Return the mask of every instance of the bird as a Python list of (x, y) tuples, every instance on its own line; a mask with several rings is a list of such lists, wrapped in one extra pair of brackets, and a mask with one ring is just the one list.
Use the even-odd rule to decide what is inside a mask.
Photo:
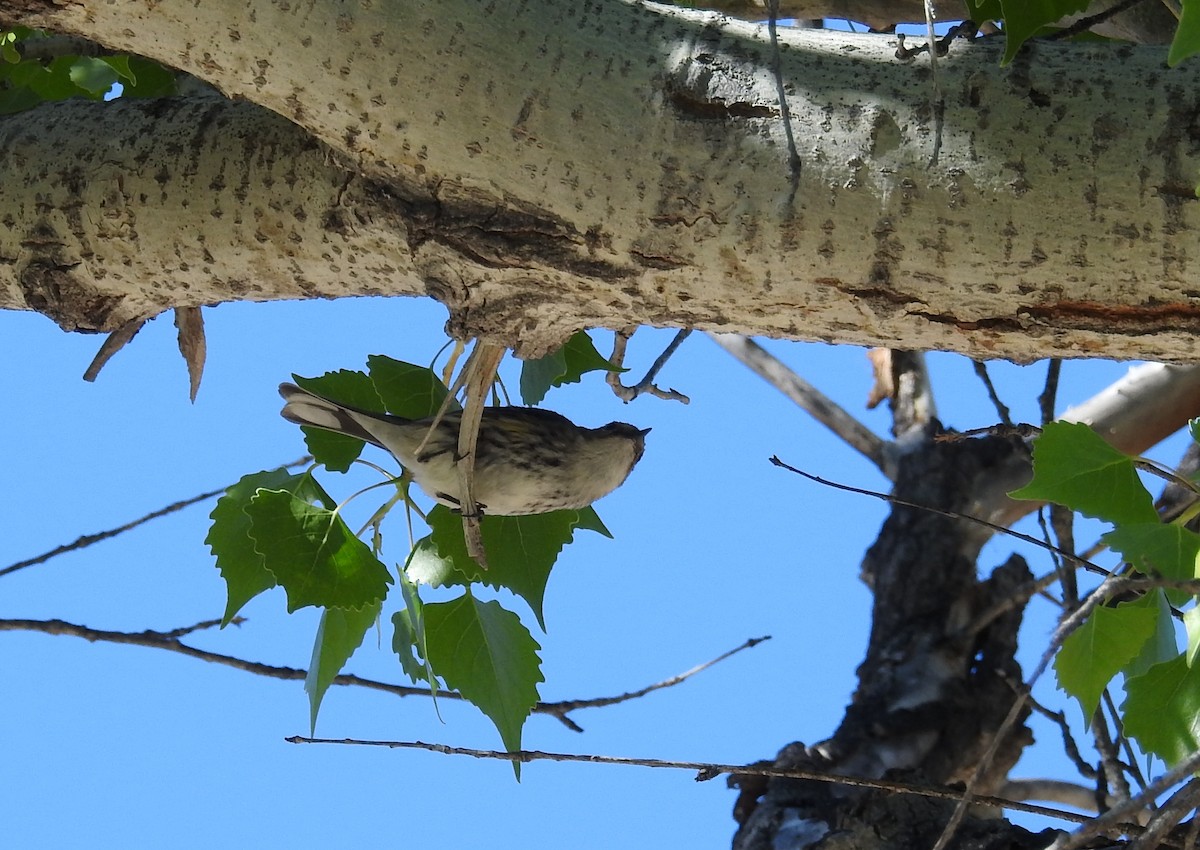
[[(518, 516), (583, 508), (621, 486), (644, 453), (647, 430), (622, 422), (612, 422), (597, 428), (581, 427), (562, 415), (546, 409), (515, 406), (492, 406), (483, 409), (476, 450), (473, 491), (480, 510), (491, 516)], [(278, 391), (286, 402), (280, 414), (289, 422), (351, 436), (389, 451), (426, 494), (445, 506), (461, 510), (457, 447), (461, 411), (448, 411), (429, 436), (434, 418), (410, 419), (345, 405), (290, 383), (281, 383)]]

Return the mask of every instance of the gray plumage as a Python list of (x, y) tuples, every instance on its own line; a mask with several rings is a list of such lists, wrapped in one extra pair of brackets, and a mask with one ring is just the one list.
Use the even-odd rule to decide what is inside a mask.
[[(642, 456), (647, 430), (617, 421), (595, 429), (580, 427), (554, 411), (510, 406), (484, 408), (478, 437), (474, 473), (474, 494), (486, 514), (511, 516), (585, 507), (620, 486)], [(419, 456), (415, 453), (428, 432), (433, 418), (411, 420), (388, 414), (375, 413), (334, 402), (287, 382), (278, 388), (286, 403), (280, 414), (290, 422), (348, 435), (388, 450), (427, 494), (447, 506), (458, 507), (460, 491), (456, 461), (460, 412), (447, 412)]]

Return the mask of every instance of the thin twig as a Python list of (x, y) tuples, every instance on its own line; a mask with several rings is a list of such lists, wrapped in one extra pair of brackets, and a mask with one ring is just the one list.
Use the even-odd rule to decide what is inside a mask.
[(1052, 711), (1030, 696), (1027, 701), (1031, 708), (1052, 722), (1059, 728), (1063, 743), (1065, 753), (1073, 764), (1080, 775), (1087, 779), (1095, 779), (1096, 771), (1093, 765), (1084, 760), (1070, 728), (1065, 713), (1061, 711)]
[(1096, 14), (1082, 18), (1063, 29), (1050, 34), (1044, 37), (1046, 41), (1062, 40), (1078, 35), (1103, 22), (1143, 2), (1143, 0), (1124, 0)]
[[(71, 543), (62, 545), (42, 554), (10, 565), (0, 570), (0, 577), (27, 567), (43, 563), (59, 555), (89, 546), (93, 544), (116, 536), (152, 520), (165, 516), (195, 504), (225, 493), (229, 486), (204, 493), (169, 505), (116, 528), (92, 534), (84, 535)], [(306, 464), (312, 460), (311, 456), (305, 456), (278, 468), (289, 469)]]
[(781, 121), (784, 131), (788, 154), (788, 166), (790, 190), (784, 207), (790, 215), (793, 211), (795, 199), (800, 183), (802, 168), (802, 161), (799, 155), (795, 141), (786, 89), (782, 70), (781, 51), (778, 39), (777, 22), (779, 11), (779, 0), (768, 0), (769, 15), (768, 22), (768, 30), (772, 51), (772, 71), (776, 85)]
[[(1118, 805), (1130, 799), (1132, 795), (1125, 774), (1125, 767), (1122, 763), (1102, 711), (1096, 711), (1091, 718), (1090, 723), (1094, 745), (1100, 757), (1100, 765), (1103, 770), (1097, 772), (1097, 798), (1101, 800), (1112, 799)], [(1103, 785), (1098, 784), (1103, 781)]]
[(1055, 418), (1055, 411), (1058, 386), (1061, 372), (1062, 360), (1058, 358), (1050, 358), (1048, 362), (1047, 373), (1043, 390), (1038, 398), (1042, 426), (1052, 422)]
[[(687, 404), (691, 401), (687, 396), (673, 389), (663, 390), (652, 383), (654, 378), (687, 337), (691, 334), (691, 329), (681, 329), (654, 362), (642, 380), (631, 386), (622, 385), (619, 372), (612, 371), (607, 374), (606, 381), (615, 394), (624, 401), (628, 402), (645, 393), (666, 400), (675, 400)], [(628, 342), (637, 328), (615, 331), (613, 350), (609, 360), (614, 366), (623, 367)]]
[(770, 635), (749, 639), (739, 646), (726, 652), (715, 658), (669, 678), (637, 690), (612, 697), (587, 700), (564, 701), (552, 704), (564, 712), (571, 711), (585, 707), (602, 707), (642, 697), (656, 690), (673, 686), (738, 653), (771, 639)]
[[(1133, 779), (1140, 790), (1144, 790), (1147, 785), (1147, 781), (1138, 764), (1138, 756), (1134, 753), (1132, 744), (1125, 732), (1121, 715), (1116, 706), (1109, 689), (1105, 688), (1102, 692), (1101, 699), (1102, 703), (1109, 715), (1116, 737), (1125, 753), (1125, 759), (1121, 764), (1124, 769)], [(1126, 786), (1126, 795), (1133, 793)]]
[[(447, 755), (461, 755), (484, 759), (492, 759), (527, 763), (535, 761), (578, 762), (695, 771), (700, 779), (707, 780), (723, 774), (753, 775), (808, 780), (939, 799), (957, 799), (960, 792), (955, 789), (852, 776), (809, 770), (777, 768), (759, 765), (743, 765), (551, 752), (532, 750), (508, 752), (455, 747), (418, 741), (389, 741), (346, 738), (338, 739), (293, 736), (283, 739), (290, 744), (326, 744), (424, 750)], [(1075, 823), (1087, 823), (1089, 816), (997, 797), (981, 796), (974, 798), (980, 804), (1057, 818)]]
[(1002, 424), (1009, 427), (1013, 426), (1009, 408), (1000, 401), (998, 393), (988, 371), (986, 364), (980, 361), (972, 360), (971, 362), (976, 375), (982, 382)]
[(1094, 837), (1114, 830), (1130, 831), (1130, 822), (1142, 810), (1153, 803), (1157, 797), (1195, 772), (1200, 766), (1200, 752), (1196, 752), (1151, 783), (1140, 793), (1125, 803), (1083, 824), (1080, 829), (1068, 836), (1060, 836), (1047, 850), (1079, 850)]
[(1018, 691), (1010, 710), (993, 735), (991, 742), (979, 761), (940, 836), (931, 850), (944, 850), (948, 846), (972, 803), (979, 800), (974, 792), (993, 762), (1003, 741), (1020, 716), (1026, 700), (1032, 692), (1034, 686), (1047, 669), (1058, 650), (1069, 635), (1081, 626), (1093, 609), (1098, 605), (1125, 580), (1110, 574), (1076, 610), (1064, 614), (1050, 639), (1050, 643), (1033, 672)]
[(1200, 800), (1200, 784), (1193, 778), (1168, 799), (1149, 820), (1146, 826), (1146, 831), (1131, 843), (1130, 850), (1156, 850), (1160, 845), (1160, 840), (1190, 812), (1194, 812)]
[[(262, 676), (284, 680), (305, 680), (309, 672), (304, 669), (274, 666), (196, 648), (180, 642), (179, 638), (196, 631), (220, 625), (220, 620), (207, 621), (191, 626), (165, 631), (122, 632), (102, 630), (58, 620), (0, 619), (0, 631), (31, 631), (45, 634), (73, 636), (93, 642), (105, 642), (166, 650)], [(616, 696), (537, 703), (531, 711), (556, 718), (573, 731), (584, 731), (568, 714), (582, 709), (601, 708), (640, 698), (657, 690), (675, 686), (719, 663), (770, 638), (762, 637), (747, 640), (743, 644), (691, 669), (640, 689)], [(403, 697), (431, 697), (431, 689), (392, 684), (348, 674), (339, 674), (332, 684), (355, 686)], [(438, 691), (437, 698), (461, 700), (462, 696), (454, 691)], [(245, 620), (236, 617), (231, 623), (239, 625)]]
[(1056, 552), (1062, 557), (1098, 574), (1109, 575), (1108, 571), (1073, 554), (1061, 550), (1042, 540), (981, 518), (948, 509), (938, 508), (913, 502), (888, 494), (856, 487), (828, 480), (796, 468), (784, 462), (776, 456), (771, 456), (771, 463), (817, 483), (847, 492), (873, 497), (893, 504), (937, 514), (953, 519), (960, 519), (988, 528), (997, 533), (1003, 534), (1052, 552)]
[(874, 433), (843, 408), (751, 339), (738, 334), (714, 334), (709, 335), (712, 340), (769, 383), (841, 439), (866, 457), (886, 474), (888, 467), (888, 443)]

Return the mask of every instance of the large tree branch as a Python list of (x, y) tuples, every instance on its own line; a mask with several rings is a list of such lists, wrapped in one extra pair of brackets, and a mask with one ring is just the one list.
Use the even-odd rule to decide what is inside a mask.
[[(579, 326), (649, 323), (925, 349), (943, 348), (1022, 359), (1051, 354), (1190, 360), (1200, 319), (1191, 266), (1198, 212), (1192, 188), (1198, 164), (1191, 140), (1200, 65), (1163, 72), (1161, 50), (1040, 44), (1002, 70), (998, 45), (957, 45), (938, 66), (946, 99), (941, 128), (933, 127), (926, 65), (899, 63), (888, 38), (798, 31), (786, 34), (779, 64), (802, 165), (794, 203), (770, 50), (759, 28), (705, 14), (632, 3), (565, 4), (549, 0), (489, 6), (458, 0), (361, 5), (163, 0), (129, 27), (127, 6), (90, 0), (49, 8), (0, 0), (0, 18), (54, 29), (160, 59), (285, 116), (340, 153), (410, 216), (372, 233), (382, 250), (351, 255), (329, 249), (315, 224), (296, 229), (294, 251), (367, 278), (327, 288), (307, 263), (286, 260), (266, 276), (292, 278), (282, 294), (267, 285), (234, 298), (372, 290), (383, 266), (396, 269), (399, 283), (382, 291), (412, 293), (418, 280), (451, 309), (455, 332), (484, 334), (527, 354), (543, 351)], [(101, 209), (95, 162), (74, 172), (89, 203), (79, 224), (60, 206), (44, 215), (45, 238), (28, 238), (5, 265), (6, 284), (59, 253), (115, 214)], [(244, 167), (215, 190), (227, 200), (218, 209), (229, 218), (279, 217), (255, 198), (264, 176)], [(246, 280), (246, 255), (220, 249), (205, 264), (216, 279)], [(117, 272), (118, 261), (99, 250), (77, 256), (83, 283)], [(247, 138), (238, 165), (280, 156)], [(269, 229), (245, 227), (239, 246), (256, 254), (255, 234), (276, 245)], [(170, 241), (155, 248), (171, 274), (177, 268)], [(155, 306), (151, 293), (137, 292), (126, 312)], [(136, 200), (117, 196), (119, 211)]]

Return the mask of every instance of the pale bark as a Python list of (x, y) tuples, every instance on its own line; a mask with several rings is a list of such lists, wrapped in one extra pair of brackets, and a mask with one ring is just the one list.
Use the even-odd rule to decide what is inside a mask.
[[(6, 185), (0, 210), (11, 231), (0, 251), (0, 307), (40, 308), (68, 289), (82, 314), (61, 323), (110, 330), (128, 316), (229, 299), (431, 293), (450, 308), (455, 333), (484, 335), (527, 354), (543, 351), (578, 326), (655, 324), (1027, 359), (1053, 354), (1192, 360), (1200, 313), (1194, 267), (1197, 209), (1192, 192), (1197, 166), (1188, 93), (1197, 89), (1200, 64), (1165, 71), (1161, 49), (1038, 45), (1005, 70), (998, 67), (1000, 45), (958, 44), (939, 65), (946, 108), (937, 162), (927, 59), (898, 63), (888, 37), (791, 32), (780, 62), (801, 165), (794, 187), (768, 46), (761, 28), (695, 13), (618, 2), (386, 3), (158, 2), (146, 8), (88, 0), (59, 7), (0, 1), (0, 18), (74, 34), (164, 61), (288, 118), (339, 155), (345, 174), (293, 138), (282, 155), (254, 132), (232, 139), (197, 122), (191, 136), (137, 136), (106, 128), (104, 153), (87, 162), (59, 146), (40, 145), (17, 161), (9, 145), (59, 119), (35, 113), (6, 118), (4, 157), (38, 179), (78, 187), (82, 202), (39, 197), (35, 232)], [(205, 234), (202, 246), (148, 231), (143, 197), (163, 201), (161, 224)], [(131, 148), (139, 137), (177, 159), (156, 175), (141, 167)], [(215, 185), (222, 203), (207, 209), (210, 186), (187, 171), (201, 153), (225, 180)], [(300, 205), (280, 159), (299, 162), (312, 191)], [(159, 191), (126, 196), (120, 180), (150, 179)]]

